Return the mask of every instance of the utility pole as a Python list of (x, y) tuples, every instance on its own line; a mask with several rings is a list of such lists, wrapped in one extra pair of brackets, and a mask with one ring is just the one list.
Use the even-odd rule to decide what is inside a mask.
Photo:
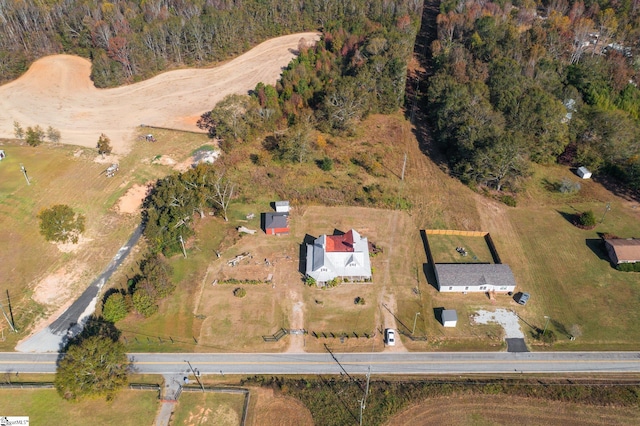
[(182, 235), (180, 235), (179, 238), (181, 244), (182, 250), (185, 259), (187, 256), (186, 252)]
[(548, 327), (548, 322), (549, 324), (550, 317), (545, 315), (544, 318), (546, 319), (545, 326), (543, 332), (543, 336), (545, 335), (547, 327)]
[(405, 171), (406, 167), (407, 157), (407, 153), (405, 153), (404, 158), (403, 167), (402, 169), (401, 180), (404, 180)]
[(25, 168), (21, 162), (20, 166), (24, 176), (26, 180), (28, 185), (30, 185), (30, 181), (28, 177), (27, 172)]
[(413, 335), (415, 331), (416, 326), (417, 318), (420, 314), (420, 312), (416, 312), (415, 316), (414, 317), (414, 322), (412, 331), (411, 335), (413, 336)]
[(204, 387), (199, 378), (199, 374), (196, 374), (196, 373), (188, 360), (184, 360), (189, 366), (191, 371), (194, 375), (203, 392), (205, 392), (205, 391)]
[(605, 210), (601, 220), (600, 223), (603, 223), (604, 220), (607, 213), (607, 212), (611, 210), (611, 204), (612, 203), (608, 202), (605, 207)]
[(15, 322), (13, 314), (12, 309), (9, 292), (8, 288), (6, 291), (7, 295), (8, 304), (9, 312), (11, 319), (12, 328), (15, 330)]
[(365, 389), (363, 397), (360, 401), (360, 408), (359, 425), (362, 426), (363, 422), (363, 412), (366, 407), (366, 399), (368, 394), (370, 381), (371, 366), (369, 365), (367, 374), (366, 376), (367, 380)]
[(12, 330), (12, 331), (17, 333), (17, 330), (12, 323), (7, 315), (5, 309), (4, 311), (4, 307), (0, 302), (0, 308), (2, 311), (5, 318), (9, 324)]

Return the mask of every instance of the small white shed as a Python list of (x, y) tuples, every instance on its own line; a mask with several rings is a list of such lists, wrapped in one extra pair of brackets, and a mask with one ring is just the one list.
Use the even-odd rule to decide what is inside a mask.
[(0, 161), (4, 159), (5, 158), (5, 154), (4, 150), (0, 150)]
[(290, 210), (289, 201), (276, 201), (275, 204), (275, 208), (276, 212), (283, 213), (288, 213)]
[(457, 323), (457, 312), (454, 310), (443, 310), (442, 313), (442, 323), (444, 327), (456, 327)]
[(582, 166), (577, 169), (577, 173), (579, 177), (583, 179), (587, 179), (591, 178), (592, 174), (586, 167)]

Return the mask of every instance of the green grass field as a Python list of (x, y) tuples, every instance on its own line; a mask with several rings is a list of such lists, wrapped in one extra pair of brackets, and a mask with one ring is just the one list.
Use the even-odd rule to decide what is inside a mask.
[[(491, 253), (484, 237), (477, 237), (454, 235), (428, 235), (428, 240), (432, 255), (435, 263), (494, 263)], [(465, 249), (468, 255), (464, 256), (455, 249), (459, 247)]]
[(4, 416), (28, 416), (31, 424), (37, 425), (52, 424), (62, 424), (70, 426), (83, 426), (88, 424), (103, 425), (129, 425), (134, 426), (153, 423), (158, 405), (157, 392), (151, 391), (136, 391), (130, 390), (119, 392), (113, 401), (107, 402), (103, 399), (89, 400), (78, 402), (68, 402), (60, 398), (56, 391), (52, 389), (33, 390), (21, 389), (0, 389), (0, 413)]

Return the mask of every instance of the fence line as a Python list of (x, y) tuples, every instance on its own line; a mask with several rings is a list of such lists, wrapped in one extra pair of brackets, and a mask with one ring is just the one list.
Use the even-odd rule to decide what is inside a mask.
[(454, 230), (446, 230), (428, 229), (424, 231), (428, 235), (454, 235), (463, 236), (482, 237), (486, 236), (489, 232), (481, 231), (476, 231)]

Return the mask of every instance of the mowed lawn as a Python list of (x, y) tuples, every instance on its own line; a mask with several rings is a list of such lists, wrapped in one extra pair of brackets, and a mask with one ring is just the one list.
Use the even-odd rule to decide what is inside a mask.
[(139, 391), (127, 390), (118, 393), (113, 401), (108, 402), (103, 399), (95, 399), (78, 402), (69, 402), (61, 399), (54, 389), (0, 389), (0, 413), (4, 416), (28, 416), (31, 424), (37, 425), (54, 424), (63, 424), (69, 426), (84, 426), (88, 424), (101, 425), (129, 425), (134, 426), (153, 423), (159, 405), (157, 391)]
[[(598, 233), (610, 233), (625, 237), (640, 236), (640, 221), (621, 204), (615, 204), (603, 223), (588, 231), (577, 228), (564, 218), (576, 209), (581, 211), (605, 206), (600, 203), (585, 203), (556, 209), (542, 208), (515, 209), (508, 212), (517, 234), (526, 259), (510, 259), (510, 249), (503, 250), (505, 262), (513, 261), (513, 268), (520, 290), (531, 293), (531, 300), (521, 311), (521, 315), (534, 325), (543, 326), (545, 321), (544, 316), (549, 316), (551, 325), (555, 329), (559, 339), (556, 349), (625, 350), (637, 349), (640, 345), (640, 328), (636, 326), (640, 320), (640, 277), (638, 273), (619, 272), (611, 266)], [(569, 335), (575, 335), (576, 341), (569, 342)], [(507, 247), (512, 243), (507, 240), (502, 243)]]
[[(494, 261), (486, 241), (484, 237), (479, 237), (455, 235), (427, 235), (430, 249), (435, 263), (494, 263)], [(455, 249), (462, 248), (467, 253), (465, 255)]]

